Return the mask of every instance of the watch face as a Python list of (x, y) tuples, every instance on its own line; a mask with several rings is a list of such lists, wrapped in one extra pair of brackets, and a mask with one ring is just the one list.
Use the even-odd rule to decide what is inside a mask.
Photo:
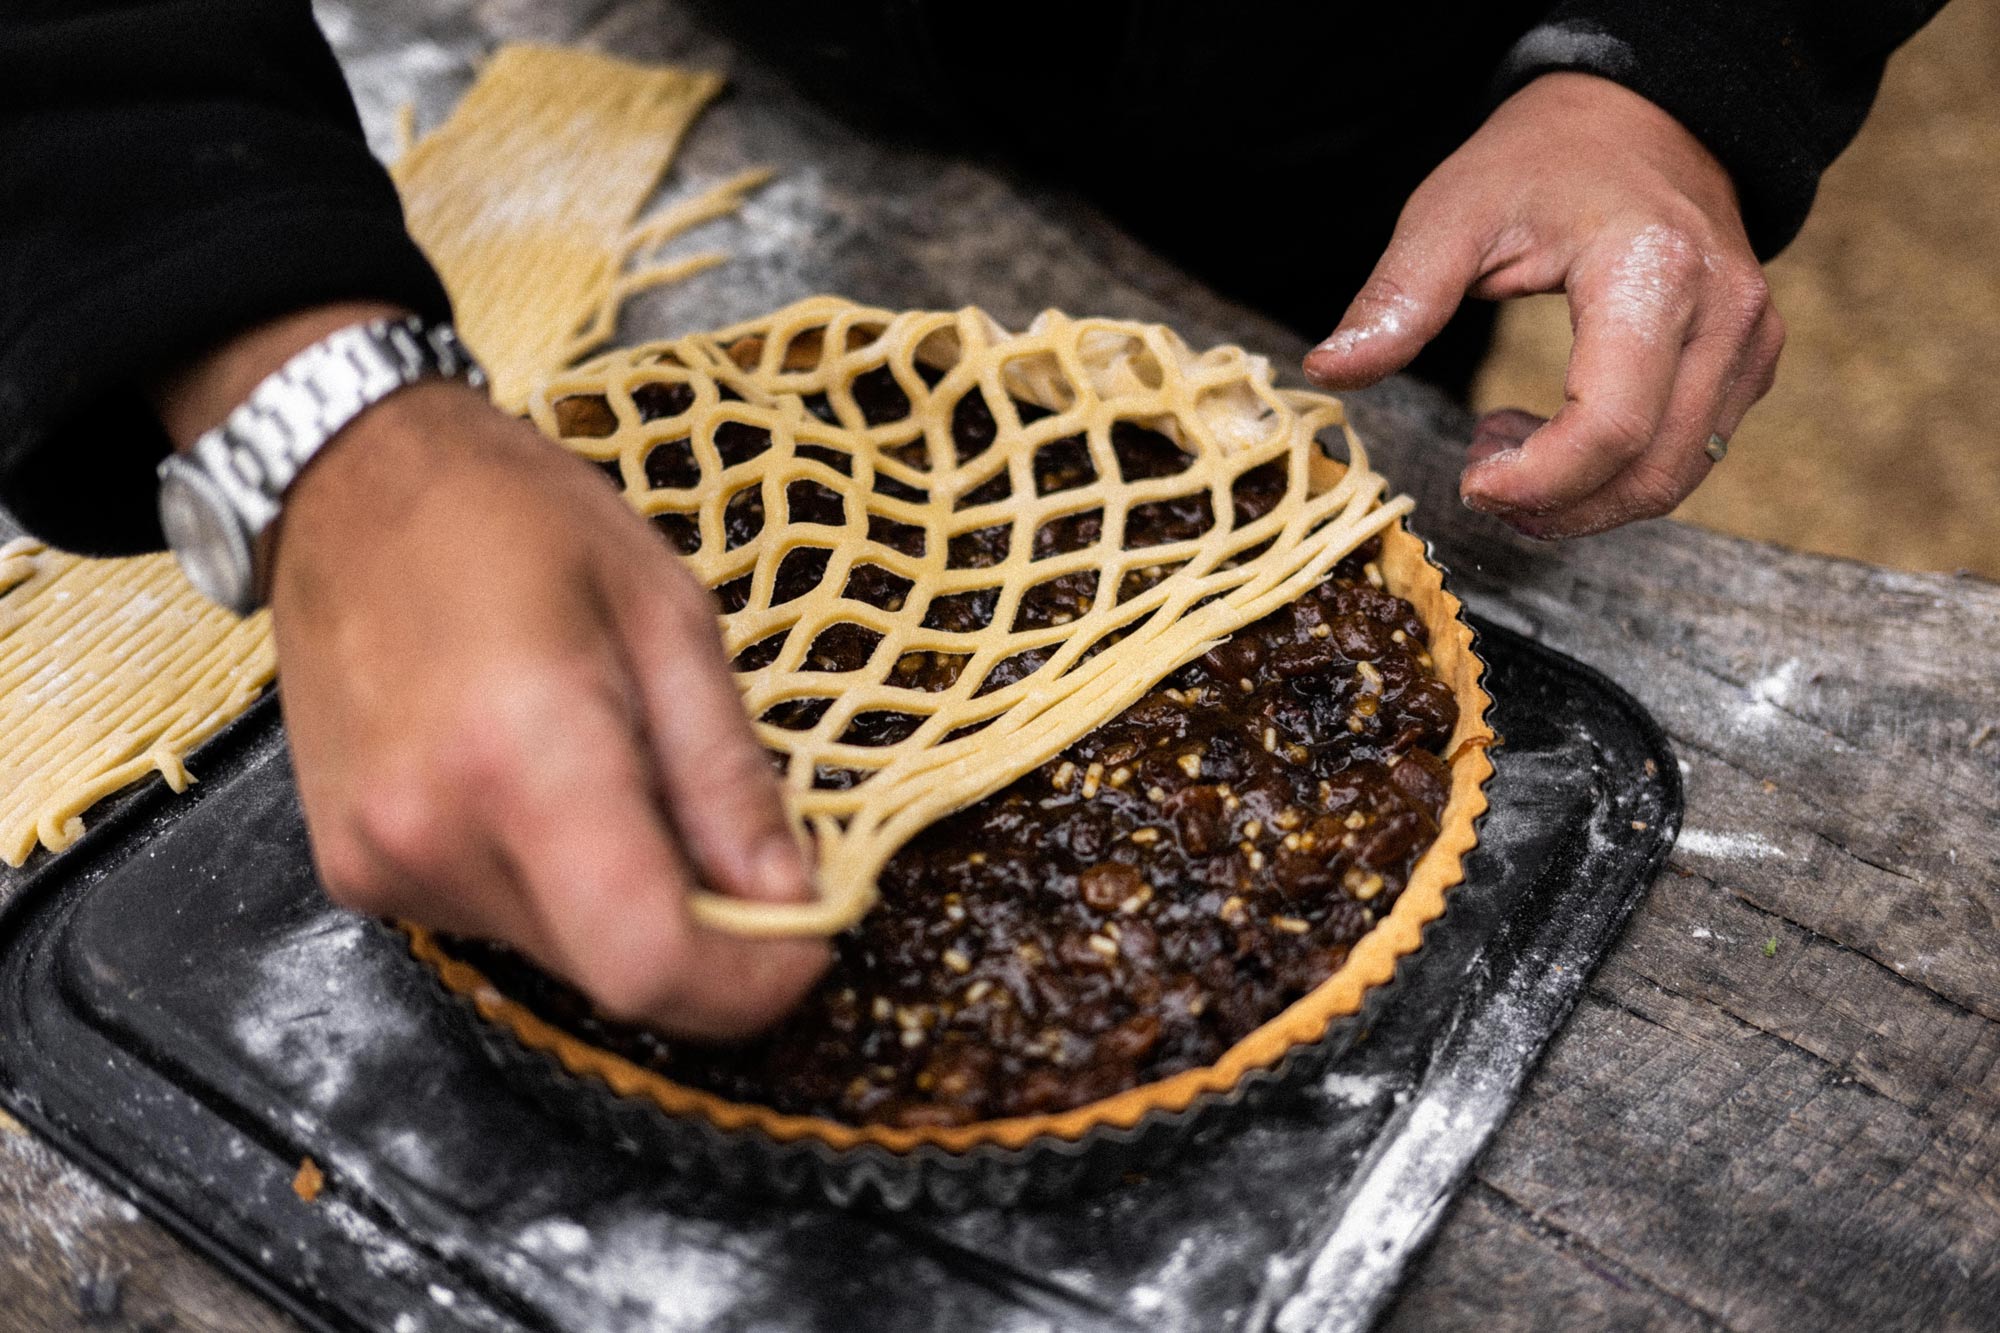
[(220, 489), (199, 469), (176, 457), (162, 468), (159, 503), (163, 530), (191, 584), (211, 600), (244, 614), (251, 608), (253, 570), (249, 543)]

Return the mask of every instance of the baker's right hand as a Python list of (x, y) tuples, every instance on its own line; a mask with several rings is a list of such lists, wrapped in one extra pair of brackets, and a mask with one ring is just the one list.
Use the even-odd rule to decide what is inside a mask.
[(742, 1037), (774, 1023), (802, 997), (829, 960), (823, 940), (750, 941), (698, 925), (687, 901), (695, 883), (744, 898), (796, 902), (814, 891), (783, 814), (774, 774), (740, 707), (707, 593), (598, 472), (459, 382), (431, 382), (401, 391), (364, 413), (320, 452), (288, 493), (270, 569), (283, 707), (316, 862), (329, 895), (354, 909), (510, 943), (581, 988), (606, 1013), (699, 1039)]

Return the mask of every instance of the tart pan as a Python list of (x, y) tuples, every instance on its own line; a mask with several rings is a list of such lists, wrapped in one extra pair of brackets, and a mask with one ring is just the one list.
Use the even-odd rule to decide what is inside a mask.
[(1438, 835), (1389, 914), (1358, 942), (1341, 968), (1297, 1002), (1231, 1047), (1219, 1061), (1064, 1112), (918, 1129), (849, 1125), (726, 1100), (675, 1082), (565, 1033), (508, 998), (421, 927), (405, 926), (411, 949), (470, 1021), (479, 1044), (510, 1080), (567, 1122), (653, 1160), (735, 1186), (790, 1195), (810, 1189), (841, 1205), (872, 1197), (891, 1208), (1050, 1201), (1087, 1193), (1163, 1166), (1200, 1138), (1238, 1123), (1273, 1092), (1314, 1078), (1364, 1034), (1404, 963), (1420, 950), (1425, 929), (1443, 914), (1485, 811), (1493, 742), (1475, 637), (1427, 544), (1400, 523), (1384, 532), (1381, 563), (1391, 591), (1413, 603), (1431, 632), (1433, 657), (1460, 705), (1460, 720), (1447, 749), (1454, 781)]

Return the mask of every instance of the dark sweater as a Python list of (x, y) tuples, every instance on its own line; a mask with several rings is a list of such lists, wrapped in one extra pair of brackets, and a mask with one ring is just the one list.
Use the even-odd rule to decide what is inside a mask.
[[(1940, 7), (1941, 0), (1654, 0), (1375, 6), (1137, 0), (1077, 19), (1090, 6), (1042, 6), (1077, 39), (1052, 55), (1029, 3), (1001, 28), (991, 7), (922, 0), (836, 6), (769, 0), (757, 6), (713, 5), (718, 19), (755, 10), (750, 39), (800, 71), (801, 81), (856, 110), (861, 87), (884, 122), (923, 122), (1075, 182), (1150, 241), (1233, 294), (1311, 332), (1325, 332), (1373, 261), (1403, 198), (1499, 98), (1544, 71), (1585, 70), (1626, 84), (1681, 119), (1733, 172), (1759, 254), (1776, 254), (1802, 225), (1821, 174), (1859, 129), (1890, 53)], [(147, 379), (229, 334), (284, 311), (338, 299), (379, 298), (444, 318), (448, 298), (406, 231), (390, 179), (368, 152), (340, 72), (304, 0), (12, 0), (0, 14), (0, 501), (31, 531), (72, 550), (120, 554), (159, 546), (153, 470), (169, 446), (143, 395)], [(1274, 178), (1294, 182), (1302, 241), (1273, 237), (1268, 221), (1245, 217), (1233, 181), (1264, 190)], [(1121, 145), (1115, 170), (1094, 154), (1063, 156), (1069, 137), (1036, 130), (1084, 115)], [(1163, 199), (1157, 167), (1205, 163), (1213, 190)]]

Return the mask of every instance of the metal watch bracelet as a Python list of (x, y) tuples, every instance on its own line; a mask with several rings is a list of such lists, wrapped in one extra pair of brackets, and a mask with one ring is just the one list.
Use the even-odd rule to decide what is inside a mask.
[(159, 511), (164, 532), (190, 582), (211, 600), (242, 615), (257, 609), (261, 594), (256, 558), (258, 539), (278, 516), (286, 490), (309, 460), (335, 435), (368, 408), (405, 387), (432, 378), (461, 378), (478, 388), (486, 378), (451, 326), (408, 317), (372, 320), (342, 328), (301, 351), (263, 381), (220, 424), (201, 435), (186, 453), (170, 456), (159, 466)]

